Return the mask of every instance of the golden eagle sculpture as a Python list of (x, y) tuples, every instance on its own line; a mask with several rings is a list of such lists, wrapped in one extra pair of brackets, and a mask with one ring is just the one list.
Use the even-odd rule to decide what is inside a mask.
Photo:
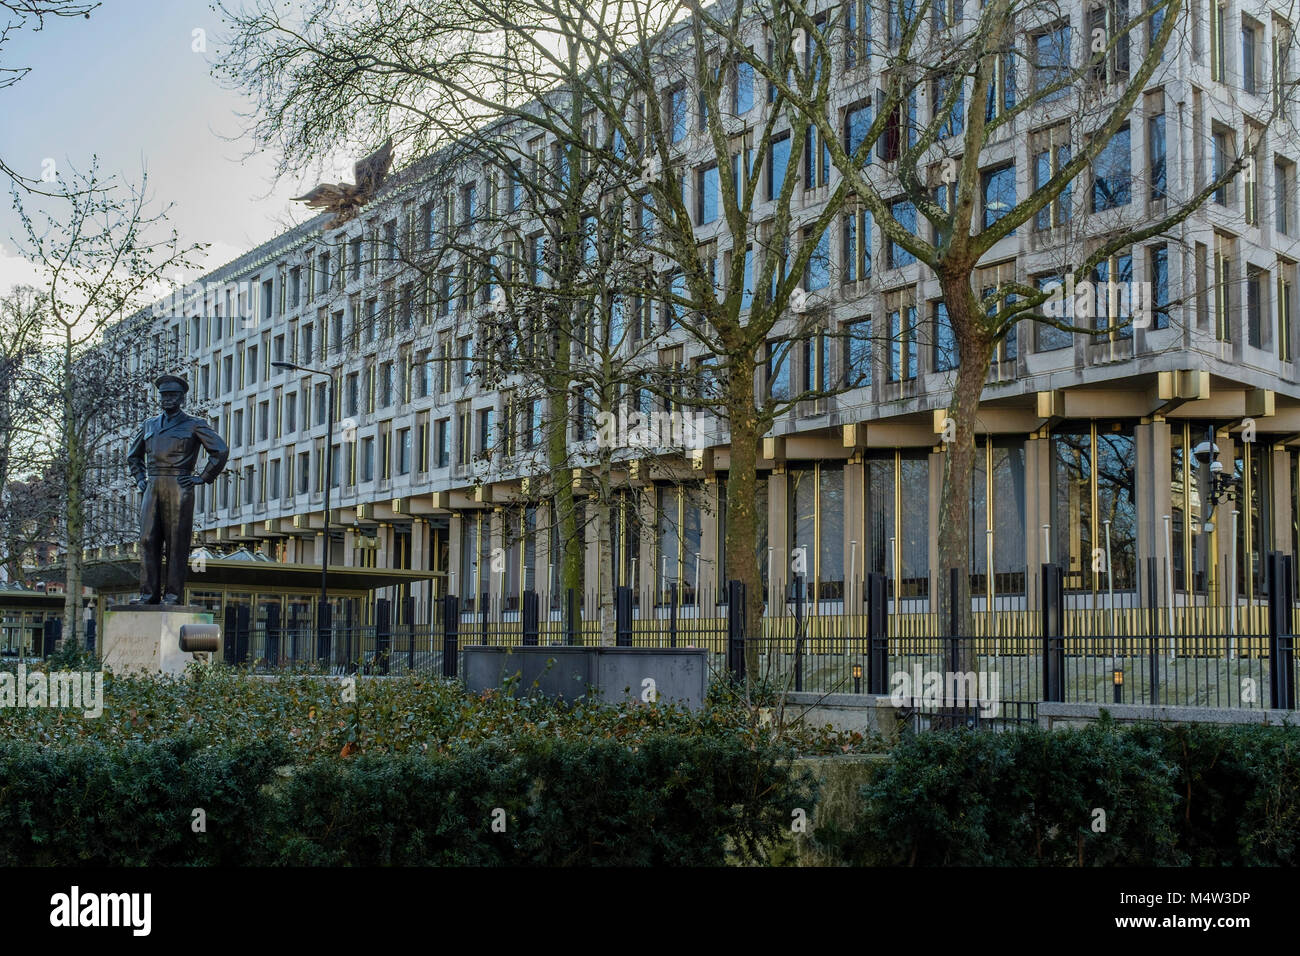
[(294, 197), (292, 201), (302, 202), (310, 208), (331, 211), (336, 217), (326, 228), (334, 228), (352, 219), (360, 208), (372, 199), (387, 175), (392, 163), (392, 141), (391, 136), (379, 149), (355, 164), (354, 168), (356, 183), (322, 183), (303, 196)]

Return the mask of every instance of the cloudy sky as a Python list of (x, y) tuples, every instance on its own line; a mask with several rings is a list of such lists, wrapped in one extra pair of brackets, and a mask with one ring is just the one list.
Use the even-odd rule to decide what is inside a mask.
[[(156, 207), (171, 203), (170, 220), (185, 242), (212, 243), (206, 263), (213, 268), (259, 244), (305, 215), (289, 198), (304, 192), (315, 183), (274, 181), (274, 158), (243, 137), (240, 113), (250, 106), (239, 94), (223, 89), (210, 74), (220, 44), (221, 24), (205, 0), (108, 0), (88, 19), (49, 20), (44, 31), (25, 30), (14, 36), (2, 51), (4, 66), (31, 66), (31, 72), (17, 85), (0, 91), (0, 156), (21, 173), (38, 177), (47, 159), (84, 168), (96, 154), (102, 170), (138, 182), (145, 167)], [(0, 290), (30, 277), (31, 271), (17, 255), (13, 237), (20, 232), (5, 181), (0, 211)], [(352, 157), (334, 157), (330, 178), (350, 178)]]

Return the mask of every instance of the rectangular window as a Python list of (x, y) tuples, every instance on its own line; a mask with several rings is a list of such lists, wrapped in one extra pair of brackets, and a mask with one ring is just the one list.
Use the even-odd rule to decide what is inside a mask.
[[(1034, 190), (1041, 189), (1068, 164), (1070, 157), (1069, 144), (1056, 143), (1054, 137), (1049, 136), (1041, 149), (1034, 153)], [(1034, 228), (1039, 231), (1048, 230), (1070, 220), (1072, 202), (1072, 183), (1067, 183), (1058, 195), (1035, 213)]]
[(889, 381), (894, 382), (915, 379), (918, 369), (918, 355), (916, 331), (916, 308), (912, 304), (887, 310), (887, 316), (889, 343), (889, 358), (888, 371)]
[(847, 388), (870, 387), (872, 380), (872, 347), (871, 318), (846, 323), (843, 371), (843, 385)]
[[(907, 231), (915, 235), (917, 231), (916, 210), (914, 204), (909, 200), (897, 200), (891, 206), (891, 214), (895, 221)], [(915, 256), (900, 245), (896, 244), (892, 239), (887, 239), (887, 267), (892, 268), (900, 268), (916, 262)]]
[(411, 461), (411, 431), (408, 427), (398, 431), (397, 454), (397, 471), (399, 475), (405, 475), (409, 473)]
[(447, 467), (450, 463), (449, 433), (450, 429), (450, 419), (440, 419), (435, 422), (435, 467), (442, 468)]
[(1131, 201), (1131, 151), (1129, 125), (1124, 124), (1095, 158), (1093, 169), (1092, 198), (1092, 211), (1096, 213), (1126, 205)]
[(1152, 202), (1162, 201), (1167, 198), (1166, 125), (1165, 113), (1161, 112), (1148, 117), (1147, 129), (1148, 163), (1148, 177), (1150, 184), (1150, 198)]
[(1071, 45), (1071, 33), (1069, 24), (1064, 24), (1033, 37), (1033, 51), (1035, 58), (1033, 66), (1034, 88), (1041, 102), (1050, 102), (1068, 94), (1071, 69), (1070, 49)]
[(703, 225), (717, 221), (719, 214), (719, 208), (720, 188), (718, 168), (715, 164), (697, 172), (696, 188), (697, 192), (697, 225)]
[(669, 131), (670, 143), (675, 144), (682, 142), (686, 136), (688, 128), (688, 100), (687, 91), (683, 86), (669, 92), (666, 99), (667, 115), (665, 125)]
[[(1225, 175), (1231, 163), (1231, 147), (1229, 141), (1229, 133), (1222, 131), (1217, 131), (1212, 134), (1212, 175), (1215, 182)], [(1227, 206), (1232, 199), (1231, 192), (1231, 182), (1225, 182), (1216, 189), (1211, 197), (1214, 203)]]
[(1242, 79), (1242, 86), (1244, 91), (1250, 94), (1255, 94), (1259, 93), (1257, 79), (1257, 34), (1255, 26), (1248, 23), (1243, 22), (1241, 33)]
[(790, 157), (791, 141), (788, 133), (772, 140), (769, 152), (768, 165), (768, 183), (767, 198), (771, 200), (775, 199), (781, 194)]
[(935, 345), (934, 366), (935, 372), (945, 372), (955, 370), (959, 362), (959, 353), (955, 336), (950, 317), (945, 302), (939, 301), (934, 304), (934, 337)]
[(860, 157), (860, 165), (865, 165), (871, 162), (871, 150), (863, 147), (872, 124), (872, 111), (869, 103), (847, 109), (845, 113), (844, 128), (845, 151), (852, 157)]
[(1015, 167), (1013, 163), (982, 173), (983, 225), (985, 230), (1013, 209), (1016, 202)]
[(735, 84), (733, 102), (734, 114), (741, 115), (747, 113), (754, 106), (754, 69), (751, 63), (742, 61), (737, 64), (735, 71)]
[(1278, 277), (1276, 285), (1278, 317), (1278, 352), (1280, 360), (1288, 362), (1292, 360), (1292, 294), (1291, 283), (1283, 274), (1283, 268), (1291, 268), (1279, 262)]
[(1226, 35), (1227, 5), (1226, 0), (1210, 0), (1210, 39), (1211, 61), (1211, 79), (1217, 82), (1226, 82)]
[(1295, 192), (1294, 187), (1294, 166), (1279, 159), (1274, 166), (1274, 212), (1275, 218), (1274, 227), (1281, 234), (1292, 235), (1294, 228), (1294, 218), (1293, 205)]
[(1096, 296), (1094, 328), (1098, 330), (1108, 330), (1111, 338), (1131, 338), (1133, 333), (1133, 315), (1130, 291), (1133, 287), (1132, 258), (1130, 254), (1113, 255), (1097, 264), (1092, 275)]
[[(820, 237), (807, 264), (805, 274), (805, 290), (810, 292), (827, 288), (830, 283), (830, 235), (829, 230), (825, 230)], [(805, 242), (809, 238), (805, 234)]]
[(768, 342), (767, 370), (768, 392), (772, 400), (781, 401), (787, 400), (791, 397), (790, 384), (790, 342)]
[(1247, 271), (1246, 284), (1246, 307), (1247, 341), (1249, 345), (1255, 348), (1263, 348), (1262, 334), (1263, 326), (1263, 283), (1261, 271), (1250, 267)]
[(1166, 246), (1162, 245), (1151, 249), (1150, 256), (1151, 306), (1152, 310), (1151, 321), (1153, 329), (1167, 329), (1170, 323), (1169, 304), (1169, 275), (1168, 250)]

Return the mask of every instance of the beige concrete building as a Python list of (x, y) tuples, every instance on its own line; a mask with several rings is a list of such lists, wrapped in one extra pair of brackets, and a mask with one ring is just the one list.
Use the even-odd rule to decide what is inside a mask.
[[(1003, 241), (982, 261), (986, 276), (1045, 284), (1096, 233), (1146, 221), (1208, 181), (1253, 129), (1264, 137), (1254, 166), (1167, 237), (1135, 245), (1097, 270), (1100, 290), (1114, 279), (1129, 297), (1096, 305), (1134, 323), (1091, 337), (1025, 321), (1002, 345), (988, 376), (978, 428), (980, 465), (972, 491), (974, 592), (1013, 595), (1027, 591), (1026, 571), (1049, 559), (1066, 565), (1071, 590), (1135, 594), (1144, 558), (1160, 562), (1159, 588), (1215, 601), (1261, 593), (1264, 553), (1295, 548), (1300, 484), (1300, 382), (1294, 314), (1300, 227), (1296, 202), (1297, 118), (1290, 112), (1263, 128), (1294, 68), (1287, 8), (1279, 5), (1198, 0), (1179, 48), (1172, 47), (1126, 125), (1064, 199)], [(190, 408), (207, 414), (232, 447), (226, 479), (199, 491), (196, 534), (211, 549), (248, 548), (285, 563), (316, 564), (328, 546), (332, 564), (422, 570), (426, 580), (392, 589), (392, 598), (414, 597), (420, 621), (437, 594), (503, 595), (508, 606), (523, 588), (553, 591), (556, 545), (545, 504), (512, 504), (533, 466), (524, 454), (501, 455), (493, 428), (529, 430), (528, 409), (476, 384), (474, 322), (492, 308), (488, 287), (427, 279), (409, 263), (431, 231), (512, 213), (511, 170), (447, 169), (434, 158), (394, 175), (354, 220), (331, 230), (322, 215), (210, 273), (181, 303), (161, 303), (155, 345), (191, 382)], [(866, 213), (848, 212), (826, 233), (826, 259), (806, 276), (807, 291), (832, 332), (756, 382), (756, 391), (852, 380), (856, 387), (792, 410), (763, 443), (770, 593), (784, 587), (791, 548), (806, 547), (809, 596), (836, 602), (869, 570), (890, 574), (902, 595), (924, 597), (936, 562), (944, 410), (956, 360), (936, 282), (902, 250), (884, 242)], [(684, 465), (699, 485), (668, 480), (684, 463), (650, 460), (626, 469), (611, 569), (599, 568), (593, 528), (588, 528), (587, 584), (604, 572), (635, 588), (643, 610), (677, 582), (686, 600), (725, 577), (720, 528), (728, 454), (725, 434), (713, 433)], [(1069, 101), (1019, 117), (988, 147), (980, 196), (987, 217), (1007, 198), (1027, 195), (1077, 140)], [(1209, 534), (1203, 528), (1192, 451), (1213, 428), (1225, 471), (1241, 477), (1235, 549), (1229, 504)], [(835, 52), (837, 106), (849, 137), (877, 83), (869, 57), (849, 57), (856, 35)], [(1092, 13), (1080, 3), (1062, 7), (1067, 18), (1017, 36), (1021, 50), (1057, 42), (1080, 57)], [(324, 378), (275, 369), (275, 360), (327, 369), (337, 387), (335, 475), (325, 475), (328, 389)], [(826, 200), (837, 174), (811, 161), (797, 195), (810, 218)], [(703, 243), (721, 229), (707, 218), (717, 178), (685, 176)], [(695, 345), (651, 312), (644, 332), (693, 356)], [(990, 110), (1013, 104), (1017, 84), (1038, 82), (1028, 68), (999, 80)], [(695, 123), (686, 123), (680, 150), (684, 169), (701, 155)], [(326, 480), (332, 485), (335, 530), (327, 543), (321, 532)], [(766, 108), (752, 89), (735, 95), (737, 114)], [(1111, 577), (1092, 568), (1109, 530)], [(127, 514), (137, 501), (125, 480), (112, 506)], [(535, 233), (520, 208), (518, 234)]]

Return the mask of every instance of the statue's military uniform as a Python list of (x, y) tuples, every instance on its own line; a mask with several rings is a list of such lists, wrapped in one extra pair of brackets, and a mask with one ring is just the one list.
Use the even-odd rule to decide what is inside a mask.
[[(207, 462), (202, 475), (195, 477), (194, 482), (211, 483), (223, 470), (229, 454), (228, 446), (204, 419), (188, 415), (178, 409), (174, 415), (160, 415), (147, 420), (132, 441), (128, 455), (128, 465), (138, 487), (142, 489), (140, 603), (178, 604), (182, 602), (191, 542), (194, 501), (193, 484), (181, 484), (180, 477), (193, 475), (200, 447), (207, 451)], [(164, 542), (168, 563), (165, 594), (159, 591)]]

